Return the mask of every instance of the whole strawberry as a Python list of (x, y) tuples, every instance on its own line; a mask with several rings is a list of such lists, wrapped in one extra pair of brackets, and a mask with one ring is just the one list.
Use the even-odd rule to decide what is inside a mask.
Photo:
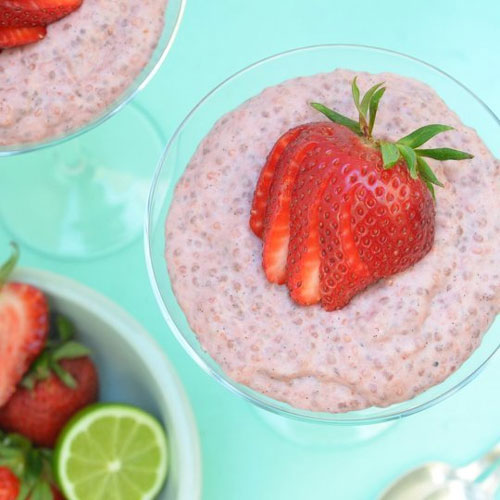
[(33, 447), (29, 440), (23, 436), (16, 434), (5, 434), (0, 431), (0, 500), (64, 500), (62, 494), (56, 487), (52, 472), (52, 455), (49, 449), (40, 449)]
[(54, 322), (61, 338), (59, 341), (49, 340), (46, 348), (33, 364), (30, 371), (23, 379), (20, 386), (4, 407), (0, 408), (0, 428), (10, 432), (16, 432), (22, 434), (39, 446), (52, 447), (65, 424), (76, 412), (97, 400), (98, 392), (98, 376), (96, 368), (89, 356), (89, 349), (72, 340), (73, 328), (67, 319), (57, 315)]
[(320, 302), (323, 308), (330, 310), (342, 308), (357, 294), (376, 281), (407, 269), (425, 256), (430, 250), (434, 241), (435, 221), (434, 185), (442, 186), (425, 159), (460, 160), (471, 158), (469, 154), (448, 148), (420, 149), (422, 145), (437, 134), (452, 129), (448, 126), (436, 124), (425, 126), (393, 143), (375, 139), (372, 134), (379, 102), (386, 89), (380, 84), (374, 85), (362, 98), (355, 78), (351, 89), (359, 118), (357, 122), (317, 103), (311, 104), (332, 121), (306, 124), (290, 130), (278, 140), (261, 172), (255, 192), (249, 225), (255, 234), (263, 239), (263, 266), (267, 279), (273, 283), (287, 283), (292, 299), (303, 306)]
[(0, 269), (0, 407), (5, 404), (14, 392), (17, 386), (33, 361), (43, 349), (48, 336), (49, 326), (49, 319), (48, 304), (43, 292), (28, 284), (7, 281), (19, 258), (19, 251), (17, 246), (13, 243), (13, 254)]

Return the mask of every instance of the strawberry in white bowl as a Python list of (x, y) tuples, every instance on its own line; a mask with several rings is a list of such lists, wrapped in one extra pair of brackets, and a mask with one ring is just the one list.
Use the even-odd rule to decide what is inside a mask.
[[(9, 365), (0, 363), (0, 380), (7, 366), (18, 375), (5, 387), (6, 400), (0, 406), (0, 426), (5, 446), (0, 446), (0, 471), (10, 486), (1, 500), (17, 500), (18, 487), (28, 495), (43, 494), (42, 500), (64, 497), (70, 500), (86, 500), (100, 495), (105, 488), (110, 498), (121, 498), (121, 487), (131, 481), (136, 486), (132, 493), (139, 498), (152, 498), (188, 500), (200, 498), (199, 446), (196, 428), (182, 386), (159, 348), (133, 319), (105, 298), (70, 280), (46, 272), (30, 270), (13, 270), (19, 254), (16, 247), (12, 256), (2, 268), (4, 283), (0, 291), (2, 329), (0, 335), (3, 357), (8, 351), (25, 352), (24, 344), (11, 338), (30, 339), (28, 326), (37, 325), (32, 310), (21, 298), (37, 296), (37, 303), (44, 303), (44, 319), (43, 342), (25, 356), (19, 356)], [(40, 457), (36, 482), (30, 465), (32, 456)], [(127, 447), (116, 447), (107, 436), (115, 436), (118, 443), (127, 440)], [(22, 455), (14, 450), (18, 459), (9, 460), (16, 445), (22, 448)], [(12, 292), (21, 288), (30, 292), (13, 296)]]

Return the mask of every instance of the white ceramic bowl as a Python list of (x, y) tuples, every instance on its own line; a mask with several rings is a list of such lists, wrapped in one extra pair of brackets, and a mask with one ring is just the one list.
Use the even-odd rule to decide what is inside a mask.
[(170, 462), (168, 480), (158, 499), (165, 500), (198, 500), (201, 495), (201, 469), (199, 439), (193, 414), (182, 385), (173, 368), (159, 347), (141, 325), (123, 310), (108, 299), (87, 287), (65, 277), (44, 271), (28, 269), (19, 269), (14, 273), (12, 280), (31, 283), (46, 293), (52, 309), (64, 314), (74, 322), (77, 332), (77, 337), (91, 349), (100, 374), (102, 401), (124, 402), (136, 405), (154, 414), (165, 426), (169, 440)]

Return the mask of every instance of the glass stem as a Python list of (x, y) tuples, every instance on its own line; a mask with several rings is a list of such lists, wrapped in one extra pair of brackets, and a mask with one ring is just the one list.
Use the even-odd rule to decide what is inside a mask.
[(59, 180), (65, 182), (73, 182), (76, 178), (81, 179), (84, 175), (88, 176), (92, 174), (90, 171), (89, 164), (86, 153), (82, 145), (82, 141), (78, 138), (77, 138), (67, 142), (61, 148), (54, 148), (53, 160), (56, 175)]

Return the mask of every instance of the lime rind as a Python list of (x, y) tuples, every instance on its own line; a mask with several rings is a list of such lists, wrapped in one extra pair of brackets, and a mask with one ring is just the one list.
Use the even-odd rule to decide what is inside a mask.
[[(54, 458), (56, 476), (61, 489), (69, 500), (96, 500), (101, 496), (95, 489), (103, 490), (106, 500), (153, 500), (161, 490), (166, 478), (168, 466), (167, 440), (164, 429), (156, 418), (140, 409), (131, 405), (110, 403), (97, 403), (86, 408), (69, 421), (57, 442)], [(118, 495), (111, 494), (114, 489)], [(93, 491), (89, 491), (90, 484)], [(106, 432), (107, 426), (110, 432)]]

